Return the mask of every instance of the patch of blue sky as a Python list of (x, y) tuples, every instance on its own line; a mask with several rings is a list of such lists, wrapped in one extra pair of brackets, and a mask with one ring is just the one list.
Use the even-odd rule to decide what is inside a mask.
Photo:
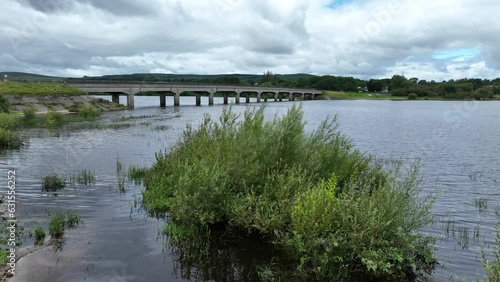
[(479, 55), (481, 53), (480, 52), (479, 48), (458, 48), (460, 49), (441, 50), (435, 51), (433, 55), (432, 56), (433, 59), (443, 60), (457, 58), (473, 58)]
[(354, 2), (354, 0), (333, 0), (333, 1), (329, 3), (329, 4), (325, 6), (332, 9), (336, 9), (344, 6), (348, 4), (350, 4)]

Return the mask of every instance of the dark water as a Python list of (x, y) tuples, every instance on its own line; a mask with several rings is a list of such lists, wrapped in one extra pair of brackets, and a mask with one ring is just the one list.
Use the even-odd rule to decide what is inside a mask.
[[(181, 107), (159, 109), (159, 97), (136, 97), (135, 111), (105, 113), (103, 124), (131, 123), (131, 127), (119, 129), (66, 130), (59, 132), (34, 132), (28, 146), (18, 151), (10, 151), (0, 156), (0, 168), (3, 172), (13, 168), (17, 170), (18, 216), (28, 230), (38, 225), (47, 227), (47, 210), (75, 210), (84, 220), (84, 226), (65, 232), (63, 247), (58, 251), (47, 250), (36, 252), (20, 260), (17, 265), (18, 273), (12, 281), (184, 281), (181, 277), (197, 280), (194, 276), (181, 275), (182, 267), (175, 260), (160, 233), (163, 226), (163, 220), (149, 217), (133, 203), (139, 201), (142, 187), (125, 181), (125, 193), (118, 192), (118, 182), (130, 165), (149, 166), (154, 162), (154, 153), (172, 146), (178, 139), (186, 123), (198, 124), (205, 112), (217, 117), (222, 110), (221, 99), (214, 101), (220, 105), (195, 107), (195, 97), (181, 97)], [(437, 223), (426, 231), (438, 237), (436, 244), (437, 255), (442, 265), (436, 268), (433, 279), (439, 281), (462, 277), (473, 278), (484, 273), (480, 265), (480, 245), (484, 242), (487, 248), (494, 243), (494, 225), (500, 221), (500, 214), (494, 213), (500, 206), (500, 102), (378, 101), (308, 101), (303, 104), (308, 129), (314, 129), (325, 117), (337, 115), (342, 129), (354, 142), (358, 149), (386, 159), (402, 159), (408, 162), (420, 159), (424, 184), (423, 194), (439, 193), (433, 211), (438, 218)], [(246, 272), (261, 260), (257, 247), (239, 244), (238, 250), (230, 250), (226, 259), (212, 264), (214, 269), (225, 270), (213, 275), (214, 280), (238, 280), (255, 277)], [(92, 186), (72, 186), (58, 194), (40, 192), (40, 178), (51, 173), (67, 176), (84, 169), (95, 171), (96, 184)], [(269, 117), (286, 112), (291, 103), (287, 102), (278, 103), (270, 102), (266, 110)], [(486, 199), (487, 207), (481, 210), (475, 206), (475, 199)], [(138, 116), (142, 118), (120, 121), (119, 116)], [(235, 111), (244, 112), (246, 105), (233, 106)], [(123, 172), (117, 172), (117, 161), (123, 165)], [(165, 130), (158, 129), (157, 125), (167, 125)], [(28, 237), (25, 245), (31, 244)]]

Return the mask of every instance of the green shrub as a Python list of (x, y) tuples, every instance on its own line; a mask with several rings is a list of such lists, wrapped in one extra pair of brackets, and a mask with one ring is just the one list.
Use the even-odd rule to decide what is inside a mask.
[(24, 121), (30, 122), (36, 119), (36, 108), (31, 106), (28, 106), (23, 108), (23, 117)]
[(50, 217), (49, 224), (49, 234), (54, 238), (60, 238), (63, 236), (65, 228), (74, 228), (78, 226), (82, 222), (79, 216), (75, 212), (69, 211), (66, 213), (58, 212), (54, 214)]
[(81, 223), (81, 219), (80, 218), (75, 212), (69, 211), (68, 211), (66, 215), (66, 227), (69, 228), (74, 228), (80, 224)]
[(47, 114), (45, 118), (45, 122), (48, 127), (56, 127), (61, 125), (63, 121), (63, 115), (59, 112), (55, 112), (57, 111), (50, 110)]
[(416, 100), (417, 98), (417, 94), (413, 93), (409, 93), (411, 94), (408, 94), (408, 100)]
[(0, 113), (4, 112), (5, 113), (9, 113), (11, 104), (10, 103), (8, 99), (5, 96), (1, 95), (0, 96)]
[(33, 232), (34, 236), (34, 244), (37, 245), (41, 245), (44, 243), (45, 235), (45, 230), (41, 227), (36, 227)]
[(500, 281), (500, 225), (499, 225), (495, 228), (497, 229), (496, 236), (496, 244), (493, 249), (493, 260), (489, 261), (486, 257), (486, 256), (485, 252), (483, 247), (482, 249), (482, 259), (481, 263), (483, 267), (486, 271), (487, 276), (490, 282), (496, 282)]
[[(223, 226), (227, 229), (259, 234), (269, 242), (273, 242), (284, 249), (307, 280), (329, 280), (361, 273), (380, 279), (400, 279), (407, 274), (427, 272), (435, 263), (432, 247), (432, 238), (419, 235), (418, 231), (431, 222), (430, 210), (432, 201), (418, 198), (418, 181), (416, 168), (404, 175), (398, 167), (385, 171), (368, 156), (352, 148), (351, 142), (340, 133), (335, 119), (326, 120), (313, 133), (305, 133), (302, 109), (293, 105), (285, 116), (264, 122), (264, 107), (244, 112), (243, 119), (226, 107), (216, 123), (207, 114), (198, 129), (187, 126), (181, 141), (169, 152), (156, 154), (156, 164), (146, 173), (142, 204), (152, 213), (168, 213), (173, 225), (186, 227), (175, 230), (190, 230), (193, 225), (203, 229), (214, 225)], [(177, 232), (180, 241), (184, 232)]]
[(0, 128), (3, 129), (14, 129), (17, 127), (18, 123), (18, 121), (15, 115), (11, 114), (5, 113), (0, 112)]
[(78, 109), (78, 115), (86, 119), (94, 119), (100, 117), (101, 113), (101, 110), (95, 107), (88, 105), (90, 106), (83, 106)]
[(128, 171), (128, 176), (129, 180), (132, 180), (136, 182), (137, 183), (141, 182), (144, 178), (146, 174), (148, 169), (135, 166), (131, 166)]
[(17, 149), (21, 147), (25, 140), (23, 136), (19, 133), (15, 131), (8, 130), (1, 128), (0, 129), (0, 149)]
[(51, 216), (51, 217), (49, 221), (49, 233), (52, 238), (60, 238), (62, 237), (64, 233), (65, 221), (65, 215), (62, 213), (56, 213)]
[(65, 180), (62, 178), (56, 175), (49, 175), (42, 178), (42, 191), (57, 191), (63, 189), (66, 185)]

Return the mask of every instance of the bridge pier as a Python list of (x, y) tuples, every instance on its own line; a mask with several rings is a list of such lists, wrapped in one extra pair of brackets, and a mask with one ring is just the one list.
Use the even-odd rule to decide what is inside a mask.
[(166, 93), (162, 92), (161, 94), (160, 92), (160, 107), (166, 107)]
[(118, 93), (112, 93), (112, 102), (114, 103), (118, 103), (118, 104), (120, 103), (119, 98), (120, 94)]
[(180, 106), (180, 93), (178, 92), (174, 92), (174, 106)]
[(278, 97), (279, 93), (275, 93), (274, 96), (274, 102), (277, 102), (278, 101)]
[(246, 99), (246, 103), (250, 103), (250, 97), (248, 91), (245, 95)]
[(229, 93), (225, 92), (223, 94), (223, 101), (224, 105), (227, 105), (228, 103), (228, 94)]
[(196, 106), (201, 106), (201, 97), (200, 93), (196, 93)]
[(315, 96), (314, 93), (311, 93), (312, 100), (315, 100)]
[(131, 108), (134, 108), (134, 93), (131, 93), (127, 95), (127, 106)]
[(213, 106), (214, 104), (214, 92), (209, 92), (209, 106)]
[(302, 93), (301, 96), (301, 100), (304, 101), (305, 99), (305, 93)]
[(282, 101), (283, 97), (282, 99), (282, 94), (280, 93), (278, 94), (279, 102), (283, 102)]
[(259, 91), (257, 94), (257, 103), (260, 103), (261, 101), (261, 94)]
[(235, 104), (240, 104), (240, 92), (237, 91), (236, 94), (235, 100)]

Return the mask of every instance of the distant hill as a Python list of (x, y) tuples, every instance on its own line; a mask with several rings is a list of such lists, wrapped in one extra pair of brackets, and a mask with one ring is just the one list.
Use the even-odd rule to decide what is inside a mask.
[[(135, 82), (188, 82), (209, 83), (214, 82), (225, 83), (229, 83), (238, 81), (242, 83), (249, 84), (257, 83), (262, 79), (263, 75), (251, 74), (227, 74), (207, 75), (185, 74), (161, 74), (140, 73), (136, 74), (116, 75), (108, 75), (96, 77), (87, 77), (76, 79), (69, 79), (72, 81), (84, 80), (95, 81), (112, 81)], [(283, 75), (277, 75), (277, 77), (287, 80), (297, 80), (301, 78), (306, 78), (311, 77), (314, 75), (304, 74), (287, 74)]]
[(0, 72), (0, 79), (3, 79), (4, 75), (7, 74), (10, 81), (25, 82), (61, 82), (65, 80), (65, 78), (61, 77), (46, 76), (42, 75), (26, 73), (18, 72)]
[[(57, 77), (26, 73), (18, 72), (0, 72), (1, 78), (5, 74), (7, 74), (10, 81), (27, 82), (61, 82), (66, 80), (69, 81), (106, 81), (139, 82), (184, 82), (209, 83), (213, 82), (218, 83), (229, 83), (239, 81), (245, 84), (251, 84), (259, 82), (262, 79), (263, 75), (253, 74), (225, 74), (207, 75), (185, 74), (158, 74), (144, 73), (115, 75), (93, 76), (87, 76), (80, 78)], [(315, 75), (305, 74), (286, 74), (282, 75), (278, 74), (276, 76), (281, 79), (293, 81), (302, 78), (307, 78), (312, 77)]]

